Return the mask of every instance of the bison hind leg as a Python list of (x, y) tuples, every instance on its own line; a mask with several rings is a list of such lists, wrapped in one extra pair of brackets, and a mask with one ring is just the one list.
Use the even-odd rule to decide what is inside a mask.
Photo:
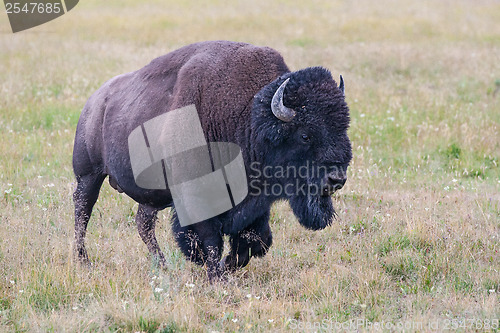
[(158, 263), (161, 267), (166, 268), (166, 261), (164, 255), (161, 250), (158, 244), (155, 234), (155, 228), (157, 220), (157, 216), (158, 210), (147, 205), (139, 204), (138, 211), (136, 217), (136, 222), (139, 234), (141, 238), (146, 245), (154, 261)]
[(74, 249), (75, 253), (81, 262), (89, 264), (88, 256), (84, 242), (89, 219), (93, 208), (97, 200), (101, 186), (105, 178), (105, 175), (101, 173), (91, 173), (86, 175), (80, 176), (77, 175), (77, 187), (73, 195), (73, 197), (75, 208), (75, 245)]

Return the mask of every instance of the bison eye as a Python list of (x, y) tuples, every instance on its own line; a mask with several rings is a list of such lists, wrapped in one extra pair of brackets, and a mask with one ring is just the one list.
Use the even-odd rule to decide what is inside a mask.
[(301, 140), (302, 138), (303, 142), (307, 142), (306, 143), (310, 142), (311, 138), (305, 133), (302, 133), (301, 136)]

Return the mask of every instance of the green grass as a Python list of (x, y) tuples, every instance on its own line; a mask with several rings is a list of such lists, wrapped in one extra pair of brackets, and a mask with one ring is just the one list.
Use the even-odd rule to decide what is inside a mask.
[[(0, 331), (143, 332), (268, 331), (293, 330), (295, 323), (338, 322), (362, 319), (375, 323), (420, 323), (425, 327), (448, 319), (486, 321), (500, 318), (500, 111), (500, 25), (500, 4), (493, 2), (464, 1), (453, 3), (426, 1), (375, 2), (305, 1), (252, 2), (134, 1), (88, 1), (81, 2), (68, 14), (32, 30), (11, 35), (6, 15), (0, 14), (0, 162)], [(254, 260), (224, 283), (209, 285), (203, 269), (185, 260), (170, 233), (168, 209), (160, 213), (157, 236), (166, 256), (168, 270), (159, 270), (149, 259), (134, 222), (137, 204), (105, 183), (90, 223), (86, 242), (93, 267), (89, 270), (74, 263), (72, 255), (73, 229), (72, 193), (75, 185), (70, 162), (77, 119), (86, 100), (100, 85), (115, 75), (141, 68), (152, 59), (193, 41), (225, 39), (270, 46), (280, 51), (292, 70), (318, 65), (328, 67), (336, 77), (343, 75), (352, 118), (350, 130), (354, 157), (345, 188), (333, 197), (339, 217), (331, 227), (316, 233), (300, 227), (286, 202), (277, 203), (270, 212), (274, 243), (267, 257)]]

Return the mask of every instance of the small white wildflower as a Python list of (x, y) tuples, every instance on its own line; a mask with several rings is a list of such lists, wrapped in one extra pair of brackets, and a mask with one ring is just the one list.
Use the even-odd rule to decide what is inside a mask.
[(360, 114), (360, 118), (364, 118), (365, 116), (365, 114)]
[(455, 183), (459, 180), (456, 179), (452, 179), (452, 182)]
[(152, 279), (153, 280), (157, 279), (157, 276), (153, 276)]
[(10, 187), (14, 184), (9, 183), (6, 185)]
[(12, 189), (13, 188), (10, 188), (4, 191), (7, 195), (8, 194), (11, 193)]
[(15, 284), (15, 281), (14, 280), (10, 280), (11, 285), (12, 284)]
[(40, 179), (44, 176), (38, 175), (37, 178)]
[(226, 295), (227, 297), (228, 293), (226, 290), (223, 290), (222, 294), (223, 292), (223, 295)]
[(259, 300), (261, 297), (259, 296), (255, 296), (255, 299)]
[(88, 295), (89, 297), (93, 297), (93, 293), (89, 293)]
[(269, 324), (270, 323), (273, 323), (274, 321), (274, 319), (268, 319)]
[(46, 185), (48, 186), (46, 187), (52, 187), (56, 186), (52, 183), (50, 183)]
[(236, 318), (232, 319), (233, 322), (235, 323), (239, 320)]
[(154, 291), (156, 292), (154, 293), (159, 293), (163, 291), (165, 289), (157, 287), (156, 287)]
[(491, 289), (490, 288), (489, 293), (495, 293), (495, 289)]
[(189, 288), (193, 288), (196, 286), (194, 284), (190, 283), (186, 283), (185, 286)]
[(43, 209), (42, 207), (42, 211), (47, 211), (47, 208), (44, 207)]
[(24, 293), (24, 290), (19, 290), (19, 293)]
[(77, 310), (78, 308), (79, 307), (75, 306), (71, 308), (74, 310)]
[(250, 294), (248, 294), (247, 293), (246, 298), (250, 298), (253, 296)]

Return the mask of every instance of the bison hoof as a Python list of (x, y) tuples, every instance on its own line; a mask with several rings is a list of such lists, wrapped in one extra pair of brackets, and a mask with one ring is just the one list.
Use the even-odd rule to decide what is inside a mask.
[(226, 255), (219, 263), (219, 270), (222, 272), (233, 272), (236, 270), (236, 266), (233, 259), (229, 256), (231, 255)]
[(167, 270), (167, 264), (166, 260), (163, 255), (159, 256), (157, 255), (153, 255), (152, 258), (152, 263), (154, 267), (157, 267), (163, 270)]
[(220, 282), (224, 282), (227, 281), (227, 277), (226, 268), (224, 264), (225, 259), (222, 259), (218, 264), (212, 265), (207, 265), (206, 268), (208, 279), (210, 283)]
[(77, 246), (74, 251), (74, 255), (79, 263), (84, 266), (86, 266), (90, 267), (91, 265), (91, 263), (88, 257), (88, 255), (86, 249), (83, 247)]
[(219, 263), (219, 270), (221, 271), (225, 271), (226, 269), (226, 262), (227, 256), (223, 258), (222, 259)]
[(221, 283), (227, 282), (228, 278), (228, 274), (225, 272), (218, 271), (217, 273), (213, 274), (208, 273), (208, 277), (209, 283), (213, 284), (216, 283)]
[(79, 265), (83, 267), (88, 269), (92, 269), (93, 267), (93, 263), (87, 258), (89, 257), (78, 257), (78, 259), (77, 261)]

